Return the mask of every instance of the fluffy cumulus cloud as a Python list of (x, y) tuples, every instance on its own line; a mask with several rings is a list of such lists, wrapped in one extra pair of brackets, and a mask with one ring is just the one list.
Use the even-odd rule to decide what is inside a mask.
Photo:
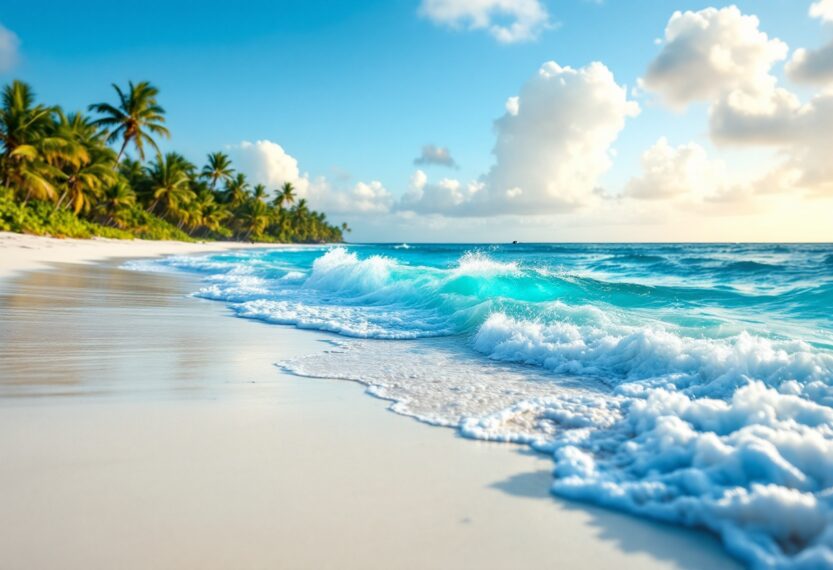
[(501, 43), (511, 43), (534, 40), (545, 29), (550, 26), (550, 16), (540, 0), (423, 0), (420, 6), (420, 14), (437, 24), (443, 25), (458, 29), (485, 30)]
[(644, 80), (645, 86), (661, 94), (671, 105), (680, 106), (699, 100), (711, 100), (733, 90), (742, 90), (748, 93), (767, 92), (775, 81), (769, 72), (773, 64), (786, 58), (789, 46), (777, 39), (771, 39), (759, 29), (759, 20), (756, 16), (742, 14), (736, 6), (721, 9), (709, 8), (696, 12), (675, 12), (667, 25), (661, 51), (650, 65)]
[(797, 50), (787, 67), (788, 76), (793, 80), (800, 83), (817, 84), (824, 84), (833, 82), (833, 40), (815, 51), (802, 48)]
[(286, 182), (292, 183), (302, 193), (306, 191), (309, 186), (308, 175), (300, 173), (297, 160), (286, 152), (281, 145), (269, 140), (259, 140), (255, 142), (244, 141), (231, 149), (234, 161), (242, 172), (246, 173), (249, 178), (257, 183), (262, 183), (268, 187), (275, 188)]
[[(665, 97), (673, 105), (683, 105), (696, 99), (709, 102), (710, 134), (715, 142), (724, 145), (767, 147), (774, 149), (781, 158), (761, 180), (767, 182), (761, 190), (772, 191), (774, 182), (778, 189), (802, 189), (817, 195), (833, 195), (833, 168), (828, 157), (829, 133), (833, 125), (833, 95), (821, 93), (803, 103), (797, 94), (781, 86), (773, 73), (773, 66), (786, 57), (788, 48), (782, 41), (770, 38), (758, 29), (759, 23), (756, 17), (742, 14), (735, 6), (722, 9), (709, 8), (696, 12), (675, 13), (668, 24), (662, 49), (650, 66), (644, 84)], [(794, 74), (808, 73), (798, 71), (802, 61), (800, 54), (788, 66)], [(828, 13), (826, 3), (818, 2), (812, 10), (821, 17)]]
[(496, 122), (495, 164), (483, 180), (483, 189), (475, 195), (473, 207), (477, 211), (493, 214), (504, 213), (550, 213), (575, 209), (592, 201), (597, 193), (599, 179), (611, 166), (611, 146), (625, 125), (626, 119), (637, 115), (640, 109), (635, 102), (628, 100), (626, 88), (617, 84), (612, 73), (603, 64), (596, 62), (579, 69), (561, 66), (554, 62), (548, 62), (523, 86), (517, 98), (510, 99), (505, 115)]
[(548, 214), (573, 210), (597, 199), (599, 178), (611, 165), (611, 145), (625, 125), (625, 120), (639, 113), (638, 104), (627, 99), (627, 90), (616, 83), (612, 73), (602, 63), (593, 63), (581, 69), (563, 67), (552, 61), (544, 64), (522, 88), (519, 95), (508, 99), (505, 113), (496, 123), (495, 163), (488, 173), (476, 181), (465, 184), (453, 179), (445, 179), (435, 184), (428, 183), (423, 173), (417, 177), (424, 183), (411, 188), (399, 205), (399, 209), (459, 216), (488, 216), (510, 214)]
[(639, 113), (638, 104), (627, 99), (627, 90), (616, 83), (612, 73), (602, 63), (593, 63), (579, 70), (548, 62), (523, 86), (518, 96), (509, 99), (506, 112), (496, 123), (495, 164), (480, 180), (467, 184), (448, 179), (414, 188), (403, 198), (400, 208), (420, 212), (432, 212), (463, 216), (517, 214), (545, 214), (572, 210), (596, 200), (598, 179), (611, 165), (610, 147), (624, 126), (626, 119)]
[(833, 0), (819, 0), (810, 6), (810, 13), (811, 17), (817, 18), (827, 22), (833, 22)]
[(704, 197), (722, 189), (726, 183), (725, 168), (721, 162), (710, 160), (704, 148), (696, 143), (690, 143), (674, 147), (663, 137), (642, 155), (642, 173), (629, 181), (625, 189), (625, 196), (637, 199), (653, 200), (695, 196)]
[(325, 180), (311, 186), (307, 196), (313, 206), (330, 214), (381, 214), (389, 212), (393, 204), (393, 197), (380, 181), (358, 182), (352, 188), (341, 190), (333, 189)]
[(457, 164), (449, 149), (444, 147), (441, 147), (431, 144), (422, 147), (421, 154), (414, 160), (414, 164), (420, 166), (426, 166), (433, 165), (442, 166), (450, 168), (457, 168)]
[(397, 205), (397, 210), (422, 214), (446, 214), (458, 211), (470, 202), (482, 186), (479, 182), (471, 182), (465, 185), (458, 180), (450, 178), (444, 178), (435, 183), (430, 183), (426, 173), (418, 169), (412, 176), (409, 189), (402, 197)]
[(712, 115), (712, 133), (715, 140), (741, 145), (767, 145), (775, 148), (783, 158), (775, 167), (793, 180), (793, 188), (802, 188), (815, 195), (833, 195), (833, 164), (830, 159), (830, 134), (833, 130), (833, 95), (827, 94), (818, 95), (806, 103), (800, 103), (796, 97), (781, 88), (773, 93), (772, 104), (762, 109), (744, 108), (740, 102), (727, 101), (714, 108)]
[(15, 33), (0, 24), (0, 73), (6, 72), (12, 69), (18, 60), (19, 46), (20, 44), (19, 39)]
[(298, 197), (307, 199), (312, 207), (330, 214), (363, 214), (388, 212), (392, 208), (393, 198), (390, 193), (379, 181), (359, 182), (349, 188), (335, 188), (330, 181), (323, 177), (311, 179), (309, 175), (300, 171), (297, 160), (285, 151), (282, 146), (269, 140), (259, 140), (255, 142), (244, 141), (230, 149), (234, 161), (252, 182), (265, 184), (268, 188), (276, 188), (286, 182), (291, 182), (296, 188)]
[[(820, 48), (815, 50), (802, 48), (796, 50), (786, 69), (789, 76), (793, 81), (810, 84), (826, 84), (833, 83), (833, 39)], [(822, 0), (811, 5), (810, 12), (811, 17), (817, 18), (825, 22), (833, 22), (833, 0)]]

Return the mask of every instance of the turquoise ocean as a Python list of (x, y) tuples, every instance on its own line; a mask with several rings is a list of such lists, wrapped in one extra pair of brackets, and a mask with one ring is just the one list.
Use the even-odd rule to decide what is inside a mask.
[(349, 379), (365, 383), (372, 394), (392, 401), (392, 410), (433, 424), (451, 427), (467, 438), (522, 443), (553, 457), (553, 494), (675, 524), (704, 528), (720, 536), (729, 552), (754, 568), (833, 568), (833, 245), (730, 244), (367, 244), (263, 249), (130, 263), (133, 269), (189, 272), (202, 278), (202, 287), (194, 295), (226, 303), (238, 317), (332, 333), (326, 351), (278, 364), (299, 376)]

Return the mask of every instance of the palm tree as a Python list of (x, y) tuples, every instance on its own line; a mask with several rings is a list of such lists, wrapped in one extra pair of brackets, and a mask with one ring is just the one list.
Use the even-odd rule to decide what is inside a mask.
[(229, 211), (215, 201), (213, 197), (209, 195), (205, 202), (201, 204), (202, 214), (202, 224), (209, 232), (218, 232), (230, 215)]
[(219, 181), (228, 182), (232, 177), (234, 170), (231, 166), (231, 160), (225, 153), (219, 152), (209, 153), (207, 164), (202, 168), (201, 176), (210, 183), (211, 190), (216, 190), (216, 186)]
[(71, 168), (64, 172), (60, 184), (64, 189), (56, 208), (61, 206), (67, 200), (75, 214), (88, 211), (106, 184), (112, 183), (116, 176), (113, 172), (110, 160), (92, 160), (81, 164), (76, 168)]
[(178, 228), (181, 229), (185, 226), (189, 229), (189, 233), (202, 225), (202, 210), (198, 201), (199, 198), (195, 195), (193, 199), (178, 207), (177, 211), (178, 223)]
[(95, 121), (96, 125), (106, 130), (109, 143), (122, 139), (122, 143), (116, 159), (118, 163), (129, 144), (133, 145), (142, 161), (145, 157), (145, 143), (149, 145), (159, 152), (158, 146), (151, 134), (169, 137), (170, 133), (165, 126), (164, 109), (157, 104), (158, 89), (146, 81), (135, 84), (129, 82), (129, 88), (126, 94), (118, 85), (112, 84), (119, 97), (118, 107), (105, 103), (91, 104), (88, 109), (104, 116)]
[(225, 191), (226, 202), (234, 209), (244, 202), (249, 195), (248, 193), (249, 185), (245, 175), (243, 173), (239, 173), (235, 176), (227, 181)]
[(306, 199), (300, 199), (293, 210), (293, 221), (295, 233), (295, 238), (301, 241), (307, 241), (309, 234), (309, 211), (308, 211)]
[(56, 180), (64, 190), (55, 208), (59, 208), (67, 200), (76, 214), (82, 211), (87, 212), (93, 203), (93, 199), (108, 185), (113, 183), (116, 178), (113, 168), (115, 158), (112, 150), (106, 147), (94, 124), (83, 115), (75, 113), (68, 115), (58, 112), (56, 122), (50, 134), (42, 139), (41, 145), (47, 162), (59, 170)]
[(90, 164), (90, 153), (86, 144), (92, 146), (95, 142), (85, 140), (80, 128), (86, 125), (74, 116), (68, 118), (58, 111), (58, 120), (39, 132), (31, 142), (18, 144), (8, 157), (6, 178), (10, 182), (14, 182), (17, 188), (25, 191), (24, 204), (32, 197), (41, 200), (54, 200), (57, 196), (57, 186), (60, 184), (66, 188), (56, 207), (61, 205), (68, 192), (65, 183), (76, 184), (73, 174)]
[(41, 200), (54, 200), (57, 196), (57, 191), (52, 180), (61, 173), (58, 169), (52, 166), (44, 159), (43, 155), (35, 145), (19, 145), (9, 154), (9, 160), (6, 164), (6, 186), (12, 183), (15, 188), (24, 193), (23, 204), (27, 203), (30, 198)]
[(139, 187), (146, 176), (146, 171), (142, 163), (127, 156), (123, 158), (119, 165), (118, 169), (120, 174), (130, 186), (134, 188)]
[(263, 201), (267, 194), (266, 186), (262, 184), (256, 184), (253, 188), (253, 198), (259, 201)]
[(286, 205), (290, 205), (294, 202), (296, 198), (295, 189), (294, 185), (290, 182), (285, 182), (282, 186), (280, 192), (281, 199), (280, 206)]
[(190, 187), (190, 178), (187, 172), (187, 161), (180, 155), (176, 153), (168, 153), (163, 156), (159, 154), (146, 170), (149, 185), (148, 192), (152, 201), (148, 211), (153, 213), (159, 203), (165, 204), (165, 214), (175, 213), (180, 206), (188, 203), (194, 198), (194, 194)]
[(295, 210), (297, 215), (301, 217), (305, 217), (308, 213), (307, 200), (302, 198), (296, 205)]
[(123, 213), (136, 205), (136, 195), (132, 188), (125, 180), (121, 179), (107, 188), (102, 195), (100, 205), (101, 213), (107, 216), (107, 223), (114, 223), (120, 227), (124, 227)]
[(277, 211), (283, 211), (284, 199), (282, 192), (279, 190), (277, 190), (273, 199), (271, 200), (270, 205)]
[(245, 202), (238, 215), (238, 219), (241, 227), (245, 232), (244, 238), (248, 240), (251, 236), (260, 237), (269, 225), (271, 218), (268, 207), (262, 201), (253, 199)]
[[(3, 149), (0, 165), (5, 172), (3, 182), (7, 187), (15, 176), (20, 180), (26, 179), (31, 181), (36, 172), (32, 169), (37, 157), (31, 148), (15, 153), (20, 145), (31, 145), (43, 136), (52, 123), (52, 118), (55, 108), (41, 105), (34, 105), (34, 93), (28, 85), (19, 81), (15, 81), (3, 88), (2, 95), (2, 106), (0, 106), (0, 143)], [(46, 188), (41, 181), (27, 190), (28, 195), (34, 187)], [(24, 172), (14, 172), (18, 167), (23, 168)]]

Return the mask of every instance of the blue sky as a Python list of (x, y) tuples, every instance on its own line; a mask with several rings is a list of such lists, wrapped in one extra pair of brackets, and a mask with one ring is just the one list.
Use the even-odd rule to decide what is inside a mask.
[[(725, 4), (639, 0), (539, 0), (549, 14), (548, 26), (534, 38), (507, 44), (496, 40), (487, 30), (448, 26), (420, 12), (420, 0), (366, 0), (351, 2), (312, 0), (245, 2), (245, 6), (222, 2), (162, 2), (151, 0), (140, 5), (90, 1), (80, 4), (8, 2), (0, 11), (0, 23), (19, 38), (17, 63), (0, 75), (4, 81), (17, 77), (33, 84), (41, 99), (80, 109), (90, 102), (113, 99), (110, 84), (148, 79), (159, 87), (173, 137), (165, 144), (198, 161), (209, 151), (231, 147), (243, 141), (269, 140), (279, 144), (312, 179), (326, 177), (332, 189), (349, 188), (360, 181), (379, 181), (395, 199), (407, 191), (421, 147), (429, 143), (447, 147), (461, 168), (424, 167), (430, 180), (452, 177), (463, 182), (481, 179), (494, 162), (495, 121), (505, 113), (504, 105), (547, 60), (576, 69), (599, 60), (613, 73), (616, 83), (631, 90), (663, 47), (655, 44), (675, 10), (697, 10)], [(640, 156), (663, 136), (674, 146), (692, 142), (734, 164), (756, 164), (768, 159), (770, 149), (715, 149), (708, 123), (709, 101), (693, 101), (683, 112), (664, 105), (656, 94), (638, 95), (639, 116), (629, 118), (610, 146), (616, 157), (599, 177), (597, 185), (614, 194), (640, 170)], [(760, 0), (736, 3), (741, 12), (759, 17), (761, 31), (794, 47), (819, 47), (830, 37), (830, 28), (807, 15), (812, 2), (800, 0)], [(397, 239), (395, 222), (376, 222), (367, 239)], [(818, 89), (797, 85), (790, 88), (804, 100), (813, 97)], [(360, 225), (365, 217), (336, 208), (336, 213)], [(432, 227), (443, 227), (442, 213), (432, 212)], [(783, 81), (783, 65), (776, 65), (771, 74)], [(484, 224), (472, 223), (471, 236), (477, 238)]]

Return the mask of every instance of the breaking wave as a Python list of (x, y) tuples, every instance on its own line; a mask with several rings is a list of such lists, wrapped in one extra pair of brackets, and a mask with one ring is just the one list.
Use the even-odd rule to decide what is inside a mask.
[(455, 427), (466, 437), (528, 444), (554, 458), (553, 493), (672, 523), (708, 529), (721, 537), (732, 555), (761, 568), (833, 568), (833, 305), (833, 278), (829, 246), (678, 246), (526, 245), (521, 247), (428, 245), (279, 250), (167, 259), (160, 266), (201, 273), (206, 283), (196, 295), (228, 303), (239, 316), (351, 336), (328, 352), (281, 363), (298, 375), (349, 379), (366, 383), (373, 394), (391, 400), (393, 410), (434, 424)]

